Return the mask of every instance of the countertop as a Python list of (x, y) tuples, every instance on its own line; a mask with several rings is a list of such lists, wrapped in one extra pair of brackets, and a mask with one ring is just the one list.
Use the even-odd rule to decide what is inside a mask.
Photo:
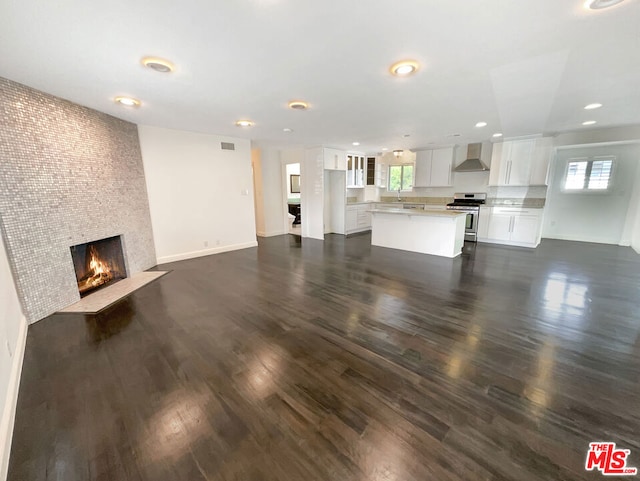
[[(486, 200), (484, 207), (503, 207), (526, 208), (530, 209), (535, 208), (543, 209), (545, 206), (545, 199), (539, 198), (520, 199), (514, 198), (491, 198)], [(402, 201), (365, 201), (347, 202), (346, 206), (365, 205), (387, 205), (391, 204), (398, 205), (400, 209), (404, 204), (417, 205), (425, 205), (426, 210), (432, 207), (443, 207), (447, 204), (426, 203), (407, 199)]]
[(431, 206), (434, 207), (443, 207), (447, 205), (444, 203), (428, 203), (416, 201), (408, 200), (399, 201), (394, 201), (349, 201), (345, 204), (348, 206), (353, 205), (363, 205), (380, 204), (387, 205), (392, 204), (402, 206), (406, 204), (415, 205), (425, 205), (427, 209)]
[(426, 210), (418, 209), (400, 209), (402, 208), (394, 209), (389, 208), (385, 209), (378, 209), (374, 208), (369, 211), (373, 213), (391, 214), (395, 214), (413, 216), (445, 217), (452, 218), (461, 216), (465, 216), (468, 214), (466, 212), (454, 211), (440, 210), (424, 209)]

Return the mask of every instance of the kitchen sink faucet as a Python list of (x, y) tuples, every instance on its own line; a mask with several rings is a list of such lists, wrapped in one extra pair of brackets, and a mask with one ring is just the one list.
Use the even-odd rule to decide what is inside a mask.
[(397, 201), (400, 201), (398, 202), (402, 201), (402, 200), (400, 196), (401, 188), (399, 188), (397, 192)]

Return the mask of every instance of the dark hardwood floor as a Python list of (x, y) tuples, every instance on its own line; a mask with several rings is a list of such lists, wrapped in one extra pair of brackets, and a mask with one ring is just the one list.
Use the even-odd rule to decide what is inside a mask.
[(8, 480), (288, 481), (557, 480), (601, 479), (599, 472), (586, 473), (584, 464), (589, 441), (613, 441), (632, 451), (627, 465), (640, 467), (640, 257), (629, 248), (546, 240), (536, 250), (472, 244), (461, 258), (449, 259), (373, 247), (367, 236), (328, 236), (326, 243), (304, 239), (301, 245), (290, 236), (260, 239), (260, 247), (165, 265), (174, 270), (99, 316), (55, 315), (29, 327)]

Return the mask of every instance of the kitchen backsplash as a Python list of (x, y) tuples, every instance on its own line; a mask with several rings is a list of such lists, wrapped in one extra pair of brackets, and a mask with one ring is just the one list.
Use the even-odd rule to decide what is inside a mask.
[(489, 186), (487, 192), (487, 206), (514, 205), (531, 208), (541, 208), (545, 205), (547, 186)]
[[(456, 192), (487, 192), (487, 206), (498, 205), (518, 205), (530, 207), (543, 207), (545, 203), (547, 186), (485, 186), (480, 188), (461, 190)], [(435, 188), (427, 190), (431, 195), (426, 195), (427, 189), (417, 189), (412, 192), (402, 192), (400, 196), (404, 201), (436, 205), (442, 205), (452, 202), (454, 190), (450, 188)], [(367, 201), (397, 202), (397, 194), (389, 192), (383, 189), (377, 189), (373, 187), (366, 188), (373, 190), (365, 195), (364, 189), (348, 189), (347, 196), (347, 201), (351, 203)], [(379, 191), (380, 196), (376, 195)]]
[[(404, 201), (422, 204), (440, 205), (444, 205), (453, 201), (453, 197), (421, 197), (413, 196), (409, 197), (407, 196), (401, 195), (401, 197)], [(397, 196), (380, 196), (380, 202), (397, 202)]]
[(534, 199), (532, 198), (542, 199), (546, 198), (547, 186), (489, 186), (487, 190), (487, 198), (505, 198), (528, 199)]

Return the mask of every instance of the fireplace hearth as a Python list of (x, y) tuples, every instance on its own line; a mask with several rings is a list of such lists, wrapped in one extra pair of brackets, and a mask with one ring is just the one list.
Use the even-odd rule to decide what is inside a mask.
[(121, 236), (116, 236), (73, 246), (70, 248), (79, 292), (81, 297), (85, 296), (98, 289), (106, 286), (127, 277), (122, 246)]

